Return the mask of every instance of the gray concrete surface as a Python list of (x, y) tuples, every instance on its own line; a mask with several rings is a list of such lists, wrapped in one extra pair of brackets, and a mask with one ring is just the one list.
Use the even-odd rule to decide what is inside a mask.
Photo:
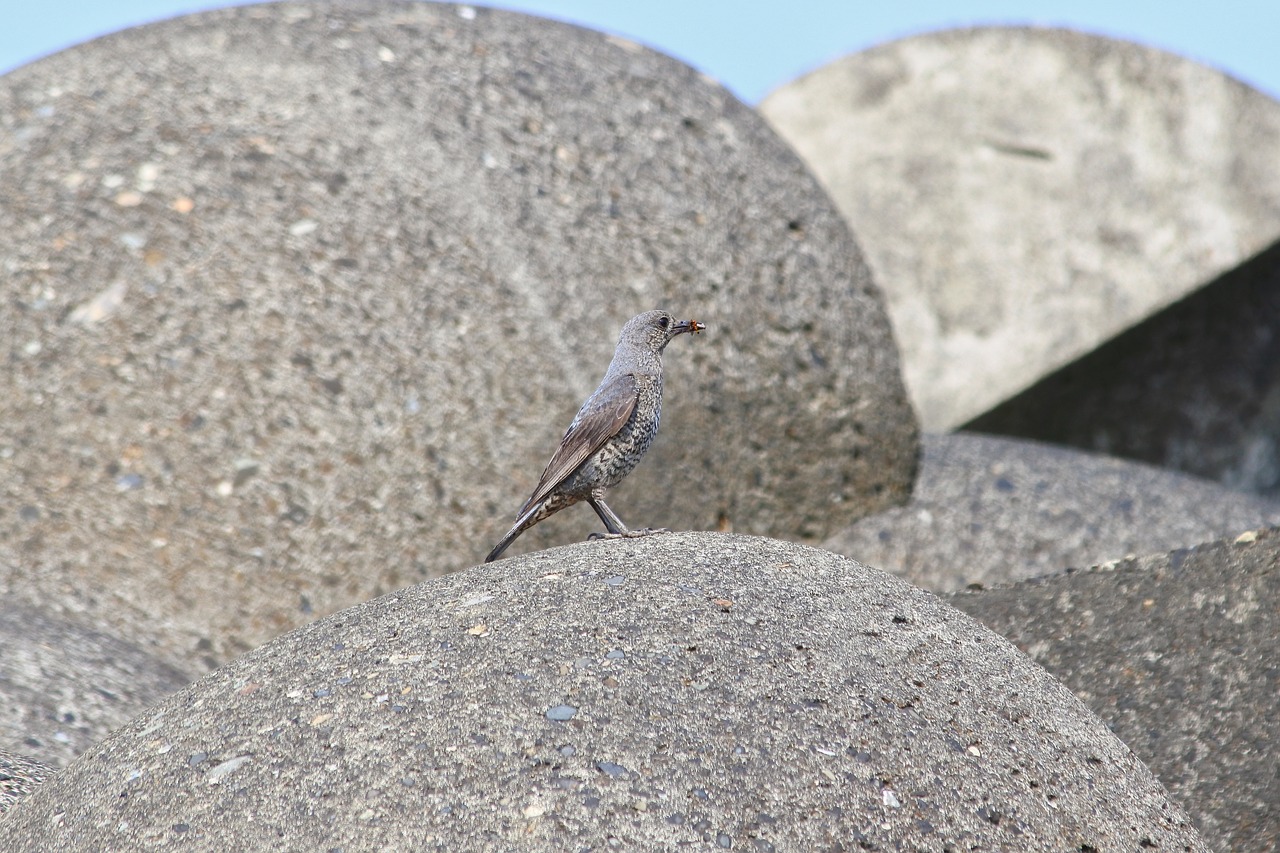
[(945, 432), (979, 415), (1145, 318), (1241, 264), (1280, 238), (1280, 103), (1215, 70), (1153, 48), (1063, 30), (1010, 27), (943, 31), (907, 38), (839, 59), (777, 90), (764, 100), (760, 110), (805, 158), (848, 218), (888, 299), (911, 393), (926, 429)]
[[(0, 254), (5, 260), (0, 336), (0, 594), (79, 614), (192, 665), (218, 664), (316, 616), (479, 560), (509, 526), (576, 407), (600, 378), (625, 318), (659, 305), (709, 325), (670, 363), (662, 435), (612, 504), (632, 525), (719, 528), (817, 540), (859, 516), (907, 499), (918, 437), (882, 302), (842, 217), (795, 155), (754, 112), (686, 65), (616, 38), (523, 16), (433, 3), (265, 4), (179, 18), (83, 44), (0, 77)], [(520, 549), (581, 540), (594, 524), (585, 508), (523, 536)]]
[(10, 753), (0, 749), (0, 819), (16, 804), (27, 796), (46, 779), (55, 772), (53, 768), (38, 761), (19, 754)]
[(1270, 528), (1223, 541), (995, 589), (954, 595), (948, 601), (1006, 636), (1072, 689), (1144, 760), (1194, 818), (1206, 841), (1216, 850), (1247, 852), (1280, 849), (1280, 771), (1275, 748), (1280, 739), (1280, 669), (1280, 530)]
[(1212, 479), (1234, 488), (1280, 499), (1280, 241), (1202, 289), (1158, 313), (970, 422), (970, 428), (1021, 436), (1111, 453)]
[(989, 436), (959, 433), (924, 436), (920, 472), (911, 503), (862, 519), (824, 542), (823, 547), (936, 591), (953, 591), (971, 584), (990, 586), (1132, 556), (1170, 551), (1280, 522), (1280, 503), (1175, 472), (1069, 448)]
[(59, 768), (153, 704), (193, 681), (192, 675), (163, 661), (154, 652), (88, 627), (68, 618), (56, 617), (24, 604), (0, 603), (0, 750), (22, 753)]
[(224, 667), (162, 703), (46, 782), (0, 828), (0, 842), (30, 849), (69, 851), (144, 846), (154, 850), (606, 849), (800, 849), (1206, 850), (1188, 820), (1143, 764), (1077, 698), (1003, 639), (920, 589), (832, 554), (774, 540), (706, 533), (674, 533), (633, 540), (580, 543), (462, 571), (352, 608), (288, 634)]

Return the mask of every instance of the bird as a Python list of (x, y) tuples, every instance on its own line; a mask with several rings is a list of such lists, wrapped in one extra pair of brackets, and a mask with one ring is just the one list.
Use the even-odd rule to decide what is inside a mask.
[(604, 523), (607, 533), (592, 538), (636, 537), (660, 531), (650, 529), (630, 530), (604, 500), (605, 491), (620, 482), (635, 468), (656, 437), (660, 421), (663, 383), (662, 353), (671, 340), (684, 333), (699, 334), (707, 327), (696, 320), (676, 320), (668, 311), (658, 309), (639, 314), (623, 325), (614, 355), (598, 387), (580, 407), (532, 493), (519, 512), (516, 522), (487, 556), (486, 563), (495, 561), (521, 533), (554, 513), (585, 500)]

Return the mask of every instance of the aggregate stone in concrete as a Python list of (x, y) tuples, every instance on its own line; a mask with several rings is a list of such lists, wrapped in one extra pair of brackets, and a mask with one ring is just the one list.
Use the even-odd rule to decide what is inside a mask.
[(970, 422), (968, 428), (1100, 450), (1216, 480), (1228, 486), (1280, 499), (1280, 242), (1205, 287), (1156, 314)]
[(990, 586), (1127, 557), (1169, 551), (1280, 522), (1280, 503), (1183, 474), (1087, 452), (1033, 442), (964, 433), (924, 436), (920, 472), (911, 503), (862, 519), (824, 542), (825, 548), (898, 575), (915, 584), (936, 591), (958, 590), (968, 585)]
[(887, 300), (902, 351), (907, 383), (926, 430), (943, 431), (960, 425), (1266, 248), (1280, 236), (1280, 103), (1212, 68), (1147, 47), (1070, 31), (1016, 27), (955, 30), (918, 35), (843, 58), (775, 91), (760, 109), (813, 167), (853, 226)]
[(709, 533), (674, 533), (640, 539), (582, 543), (466, 570), (349, 609), (290, 633), (212, 673), (113, 735), (39, 788), (0, 830), (0, 842), (23, 849), (279, 850), (672, 849), (688, 844), (712, 849), (1206, 850), (1188, 820), (1142, 763), (1076, 697), (1002, 638), (922, 590), (833, 554), (773, 540)]
[(956, 594), (948, 601), (1006, 636), (1072, 689), (1144, 760), (1194, 818), (1206, 841), (1217, 851), (1280, 850), (1280, 776), (1276, 744), (1280, 742), (1280, 573), (1280, 530), (1270, 528), (1224, 541), (1017, 584), (1006, 588)]
[(46, 764), (22, 755), (7, 752), (0, 748), (0, 818), (18, 802), (25, 797), (55, 771)]
[(92, 629), (71, 619), (53, 616), (23, 604), (0, 603), (0, 749), (26, 754), (59, 768), (153, 704), (191, 682), (194, 677), (162, 660), (152, 651)]
[[(463, 6), (380, 2), (277, 4), (216, 11), (126, 31), (44, 59), (0, 78), (0, 258), (4, 258), (0, 401), (0, 591), (109, 618), (122, 635), (163, 639), (184, 659), (222, 661), (290, 628), (360, 600), (478, 561), (511, 524), (576, 409), (602, 376), (624, 320), (657, 305), (707, 323), (707, 334), (675, 342), (667, 353), (666, 411), (657, 445), (611, 503), (631, 526), (717, 528), (817, 540), (862, 515), (907, 499), (918, 447), (886, 313), (845, 222), (800, 161), (755, 112), (684, 64), (622, 40), (550, 21)], [(526, 534), (516, 551), (581, 540), (598, 522), (578, 507)]]

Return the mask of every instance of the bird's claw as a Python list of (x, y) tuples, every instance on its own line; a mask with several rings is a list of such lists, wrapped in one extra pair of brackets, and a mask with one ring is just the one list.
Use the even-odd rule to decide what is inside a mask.
[(629, 530), (617, 533), (605, 533), (593, 532), (588, 537), (589, 541), (632, 538), (639, 538), (655, 534), (666, 533), (672, 532), (670, 528), (645, 528), (636, 530)]

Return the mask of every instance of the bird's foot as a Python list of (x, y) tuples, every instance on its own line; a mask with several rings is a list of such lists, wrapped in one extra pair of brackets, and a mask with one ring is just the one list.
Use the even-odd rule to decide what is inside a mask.
[(613, 539), (639, 538), (655, 534), (666, 533), (672, 532), (670, 528), (643, 528), (645, 529), (629, 530), (618, 533), (605, 533), (593, 532), (588, 537), (589, 541)]

